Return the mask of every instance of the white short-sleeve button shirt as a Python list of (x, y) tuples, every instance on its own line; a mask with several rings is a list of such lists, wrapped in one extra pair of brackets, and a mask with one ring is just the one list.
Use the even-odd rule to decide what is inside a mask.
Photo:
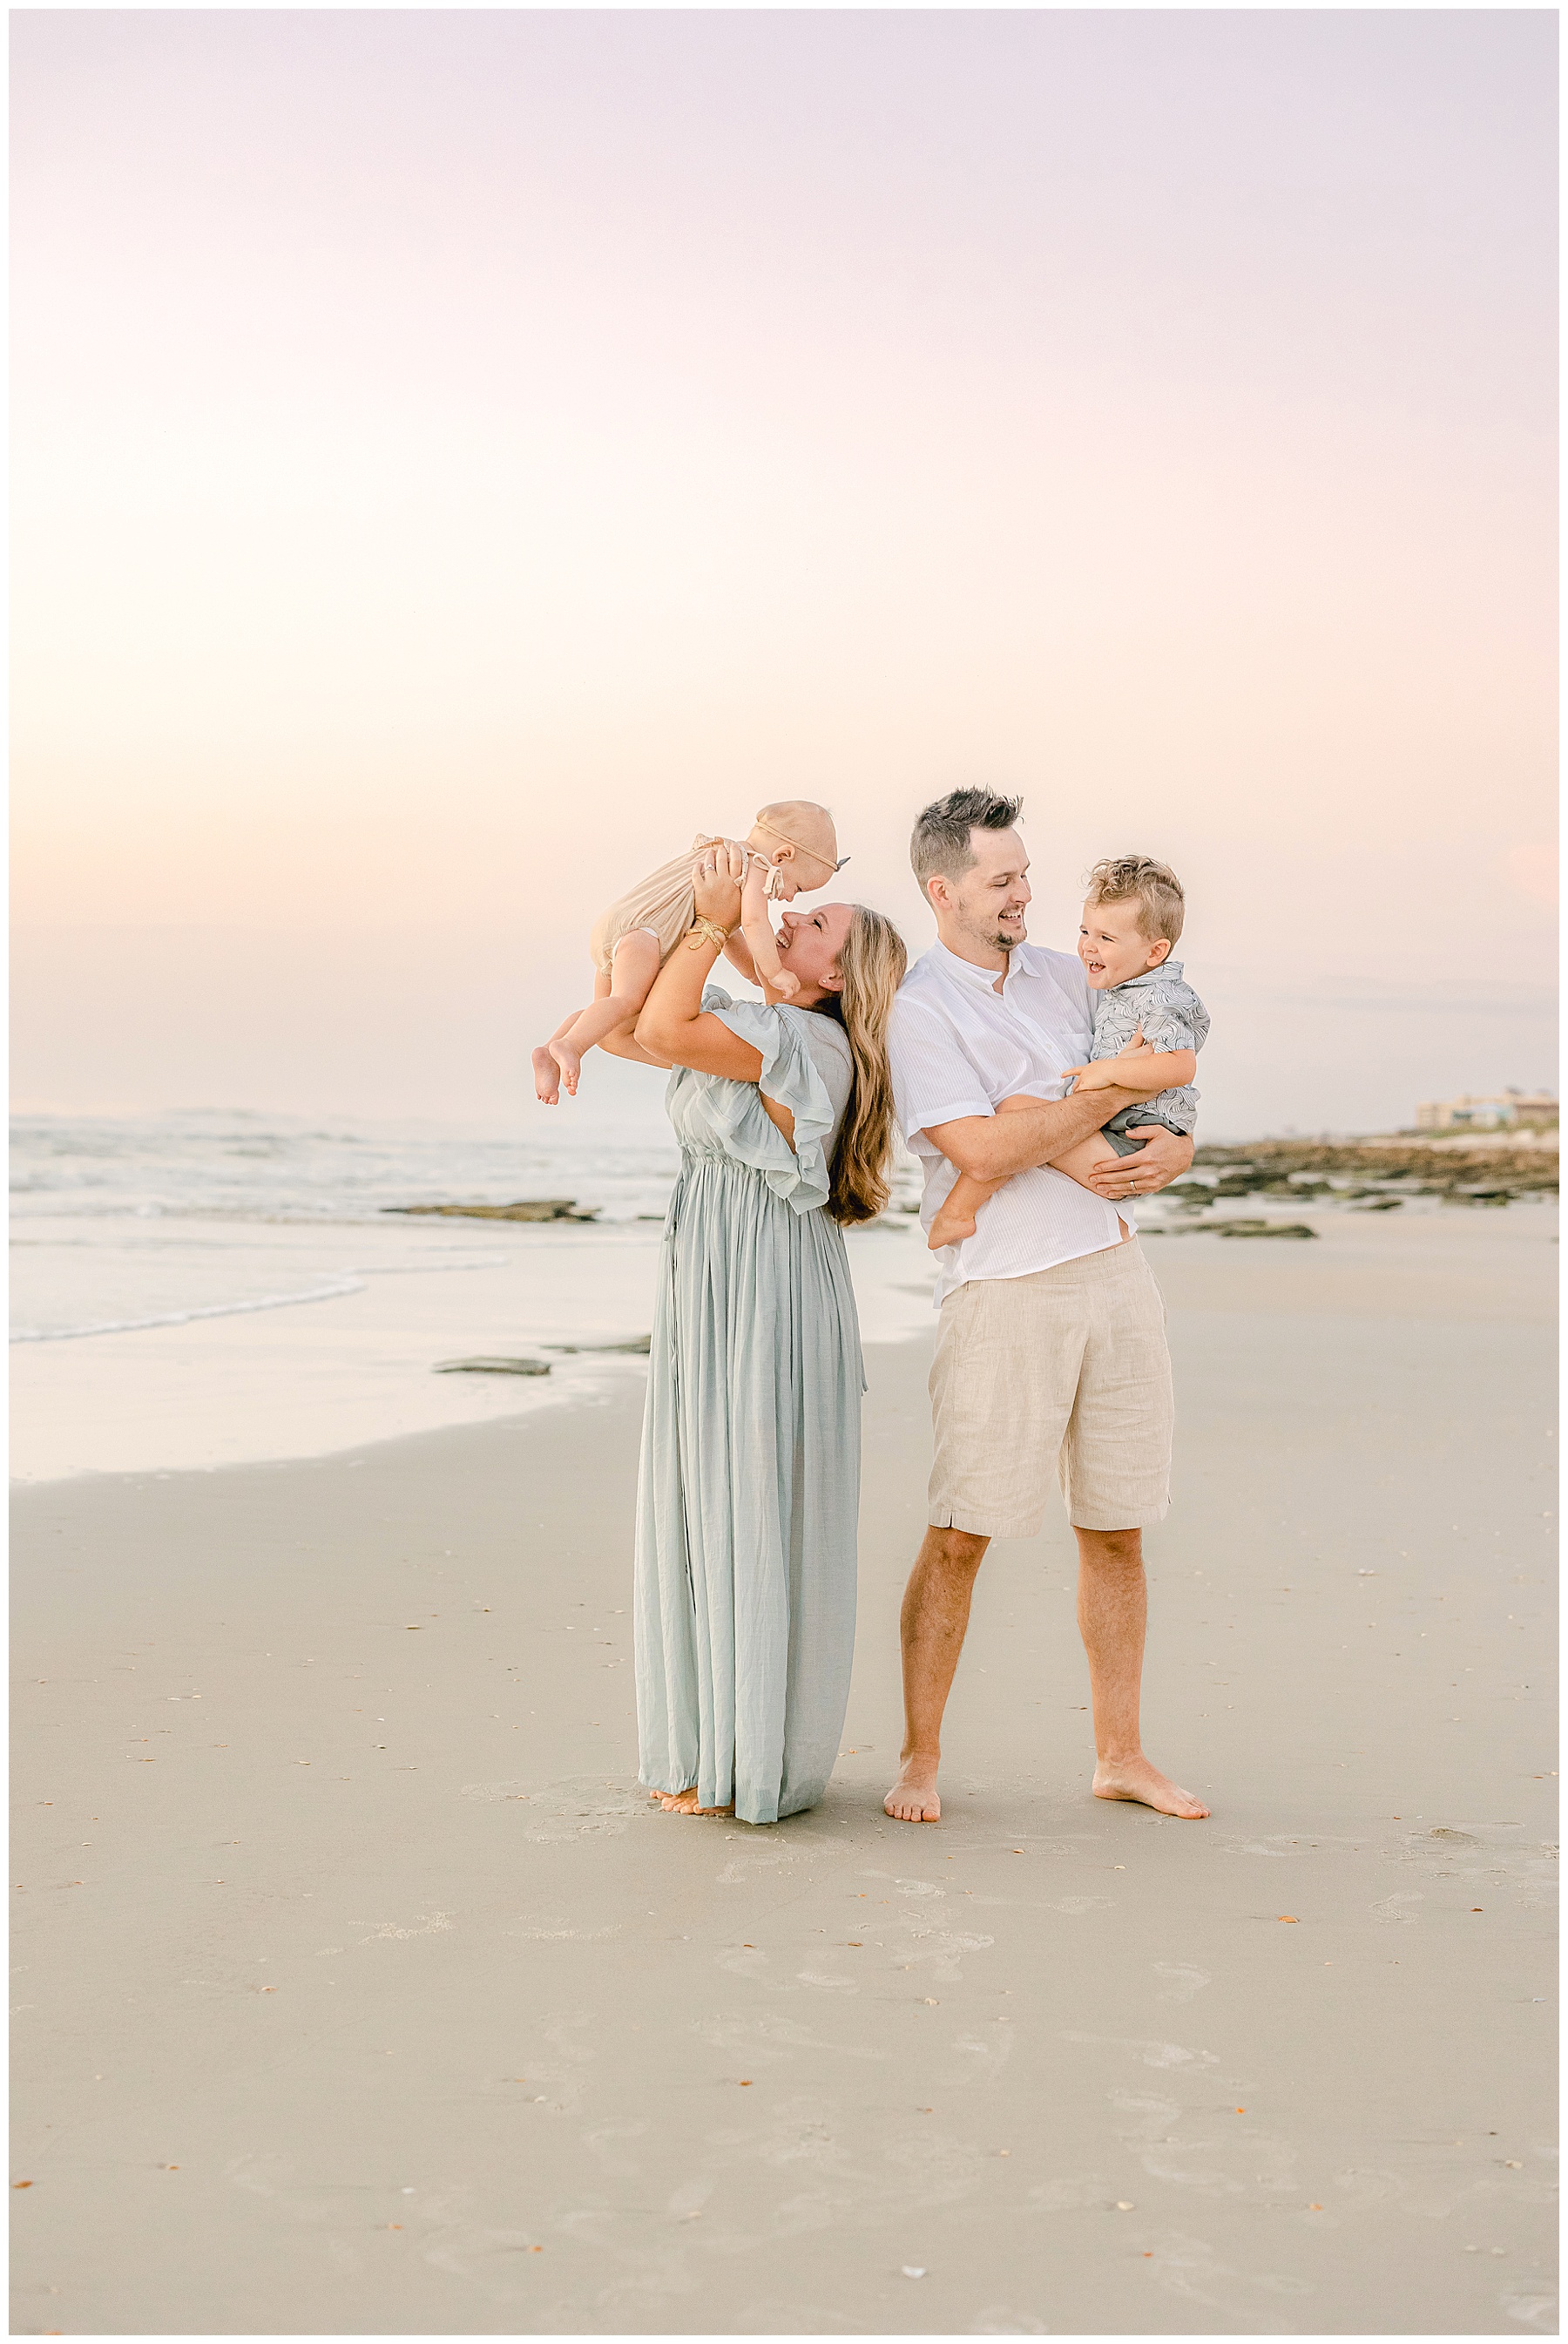
[[(894, 1004), (888, 1038), (900, 1129), (925, 1171), (920, 1226), (927, 1228), (959, 1175), (925, 1136), (928, 1129), (961, 1116), (990, 1116), (1001, 1098), (1022, 1094), (1051, 1100), (1064, 1096), (1062, 1068), (1088, 1062), (1093, 1035), (1092, 1000), (1080, 959), (1024, 943), (1011, 950), (1001, 992), (995, 992), (996, 973), (964, 961), (938, 942), (910, 969)], [(966, 1281), (1022, 1277), (1118, 1244), (1132, 1218), (1130, 1206), (1115, 1207), (1060, 1173), (1044, 1166), (1016, 1174), (980, 1211), (975, 1237), (938, 1253), (937, 1304)]]

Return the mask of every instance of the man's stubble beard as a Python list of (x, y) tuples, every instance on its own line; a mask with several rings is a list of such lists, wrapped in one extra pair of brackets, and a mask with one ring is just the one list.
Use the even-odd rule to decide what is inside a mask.
[(969, 938), (983, 948), (1009, 954), (1026, 940), (1027, 925), (1026, 914), (1020, 912), (1019, 935), (1011, 937), (992, 927), (982, 927), (978, 921), (965, 919), (963, 924)]

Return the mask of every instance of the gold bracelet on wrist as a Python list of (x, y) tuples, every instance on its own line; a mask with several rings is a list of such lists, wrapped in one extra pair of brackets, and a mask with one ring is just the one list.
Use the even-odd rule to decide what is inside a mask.
[(732, 932), (703, 915), (696, 915), (685, 939), (688, 949), (699, 950), (705, 942), (711, 945), (721, 951)]

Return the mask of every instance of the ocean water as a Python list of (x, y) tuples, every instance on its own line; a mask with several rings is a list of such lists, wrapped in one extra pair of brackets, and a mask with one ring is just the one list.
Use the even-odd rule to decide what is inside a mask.
[[(638, 1359), (593, 1350), (649, 1331), (662, 1220), (678, 1159), (652, 1086), (647, 1100), (586, 1099), (515, 1125), (478, 1127), (209, 1112), (116, 1117), (22, 1116), (14, 1123), (12, 1170), (13, 1471), (25, 1480), (112, 1470), (173, 1470), (317, 1453), (406, 1432), (587, 1398), (644, 1370)], [(849, 1248), (866, 1339), (896, 1339), (930, 1324), (931, 1269), (911, 1216), (895, 1210)], [(404, 1216), (397, 1207), (568, 1198), (594, 1220), (530, 1225)], [(548, 1358), (548, 1378), (436, 1372), (446, 1359), (483, 1355)], [(916, 1197), (913, 1167), (904, 1168), (899, 1196)]]
[(658, 1118), (591, 1112), (518, 1128), (474, 1128), (212, 1112), (118, 1117), (18, 1116), (12, 1132), (13, 1343), (87, 1337), (335, 1298), (359, 1279), (472, 1253), (471, 1234), (482, 1230), (488, 1248), (546, 1238), (550, 1226), (465, 1224), (400, 1216), (396, 1207), (438, 1202), (502, 1203), (524, 1197), (566, 1197), (599, 1217), (592, 1231), (573, 1226), (570, 1241), (584, 1255), (661, 1218), (678, 1161), (667, 1124)]
[[(372, 1440), (598, 1397), (647, 1372), (639, 1358), (595, 1347), (629, 1343), (650, 1331), (663, 1217), (678, 1160), (656, 1085), (617, 1096), (608, 1082), (569, 1106), (487, 1127), (209, 1112), (135, 1116), (19, 1116), (13, 1130), (12, 1465), (23, 1480), (113, 1470), (175, 1470), (326, 1453)], [(933, 1269), (915, 1217), (919, 1174), (904, 1161), (888, 1214), (848, 1240), (863, 1334), (871, 1345), (929, 1331)], [(568, 1198), (592, 1220), (533, 1225), (404, 1216), (401, 1206)], [(445, 1362), (483, 1355), (547, 1360), (545, 1376), (440, 1371)], [(1153, 1199), (1138, 1215), (1150, 1235), (1186, 1220), (1181, 1204)], [(1244, 1211), (1264, 1218), (1300, 1217), (1292, 1199), (1247, 1198)], [(1400, 1217), (1440, 1208), (1429, 1198), (1405, 1207)], [(1318, 1197), (1312, 1211), (1355, 1209)]]

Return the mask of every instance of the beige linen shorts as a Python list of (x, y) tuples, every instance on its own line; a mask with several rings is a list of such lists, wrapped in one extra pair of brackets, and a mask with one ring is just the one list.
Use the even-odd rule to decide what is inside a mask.
[(1054, 1469), (1074, 1527), (1104, 1531), (1149, 1526), (1167, 1512), (1174, 1409), (1162, 1298), (1136, 1238), (1014, 1279), (970, 1280), (945, 1301), (930, 1379), (935, 1450), (930, 1487), (930, 1522), (981, 1536), (1021, 1538), (1040, 1531)]

